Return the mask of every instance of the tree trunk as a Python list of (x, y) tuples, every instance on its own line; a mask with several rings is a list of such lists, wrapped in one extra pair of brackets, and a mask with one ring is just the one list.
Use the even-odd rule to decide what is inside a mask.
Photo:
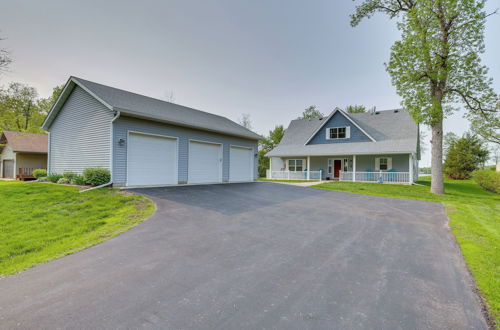
[(441, 120), (431, 126), (432, 135), (431, 146), (431, 172), (432, 176), (431, 187), (431, 192), (437, 194), (444, 194), (443, 165), (443, 121)]

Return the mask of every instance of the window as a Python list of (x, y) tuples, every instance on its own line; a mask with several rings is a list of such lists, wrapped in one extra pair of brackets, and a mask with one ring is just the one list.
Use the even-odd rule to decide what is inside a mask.
[(332, 167), (333, 161), (332, 159), (328, 159), (328, 174), (331, 174), (332, 172)]
[(376, 158), (375, 161), (375, 170), (381, 170), (383, 171), (392, 169), (392, 158), (390, 157), (382, 157), (380, 158)]
[(334, 128), (328, 128), (328, 139), (345, 139), (347, 136), (346, 132), (348, 128), (344, 127), (336, 127)]
[(348, 171), (349, 159), (345, 158), (343, 164), (343, 171), (347, 172)]
[(291, 171), (303, 171), (303, 160), (301, 159), (289, 159), (288, 162), (288, 170)]
[(387, 170), (388, 168), (388, 159), (386, 158), (380, 158), (380, 162), (379, 169), (382, 170)]

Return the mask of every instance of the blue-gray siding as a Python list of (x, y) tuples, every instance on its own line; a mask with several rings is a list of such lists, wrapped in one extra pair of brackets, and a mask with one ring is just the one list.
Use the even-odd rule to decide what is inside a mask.
[[(178, 162), (179, 177), (179, 181), (184, 183), (188, 181), (188, 144), (190, 139), (224, 144), (223, 145), (223, 181), (228, 181), (229, 177), (229, 153), (230, 145), (236, 145), (253, 148), (255, 154), (257, 151), (257, 141), (241, 138), (228, 136), (220, 134), (156, 122), (129, 117), (123, 116), (114, 122), (114, 144), (113, 183), (122, 184), (126, 182), (127, 168), (127, 143), (128, 131), (132, 131), (169, 136), (178, 138), (179, 148)], [(254, 165), (254, 173), (256, 179), (257, 177), (257, 159), (255, 156)], [(121, 139), (125, 139), (125, 144), (121, 146), (117, 143)]]
[(61, 173), (69, 171), (81, 174), (84, 169), (91, 167), (110, 168), (110, 160), (111, 152), (110, 148), (111, 138), (111, 121), (113, 117), (112, 111), (107, 108), (84, 90), (77, 86), (66, 101), (56, 118), (49, 129), (50, 133), (49, 168), (49, 173)]
[[(322, 144), (337, 143), (360, 142), (367, 142), (372, 141), (369, 137), (358, 128), (341, 113), (337, 111), (327, 122), (316, 134), (309, 142), (308, 144)], [(350, 139), (334, 139), (330, 140), (326, 139), (326, 129), (334, 127), (345, 127), (350, 126)]]

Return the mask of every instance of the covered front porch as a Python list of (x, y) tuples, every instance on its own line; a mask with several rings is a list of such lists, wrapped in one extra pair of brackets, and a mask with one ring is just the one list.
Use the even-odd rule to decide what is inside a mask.
[(418, 171), (416, 169), (418, 165), (415, 155), (411, 154), (386, 154), (382, 155), (343, 155), (321, 156), (283, 157), (270, 157), (270, 167), (267, 173), (267, 179), (292, 180), (332, 180), (362, 182), (397, 183), (411, 184), (416, 180), (415, 175)]

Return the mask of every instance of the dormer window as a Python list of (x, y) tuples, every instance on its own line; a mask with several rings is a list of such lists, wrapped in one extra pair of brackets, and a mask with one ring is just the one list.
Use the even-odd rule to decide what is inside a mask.
[(345, 139), (350, 137), (350, 127), (348, 126), (346, 127), (339, 127), (327, 128), (326, 137), (328, 140), (341, 139)]

